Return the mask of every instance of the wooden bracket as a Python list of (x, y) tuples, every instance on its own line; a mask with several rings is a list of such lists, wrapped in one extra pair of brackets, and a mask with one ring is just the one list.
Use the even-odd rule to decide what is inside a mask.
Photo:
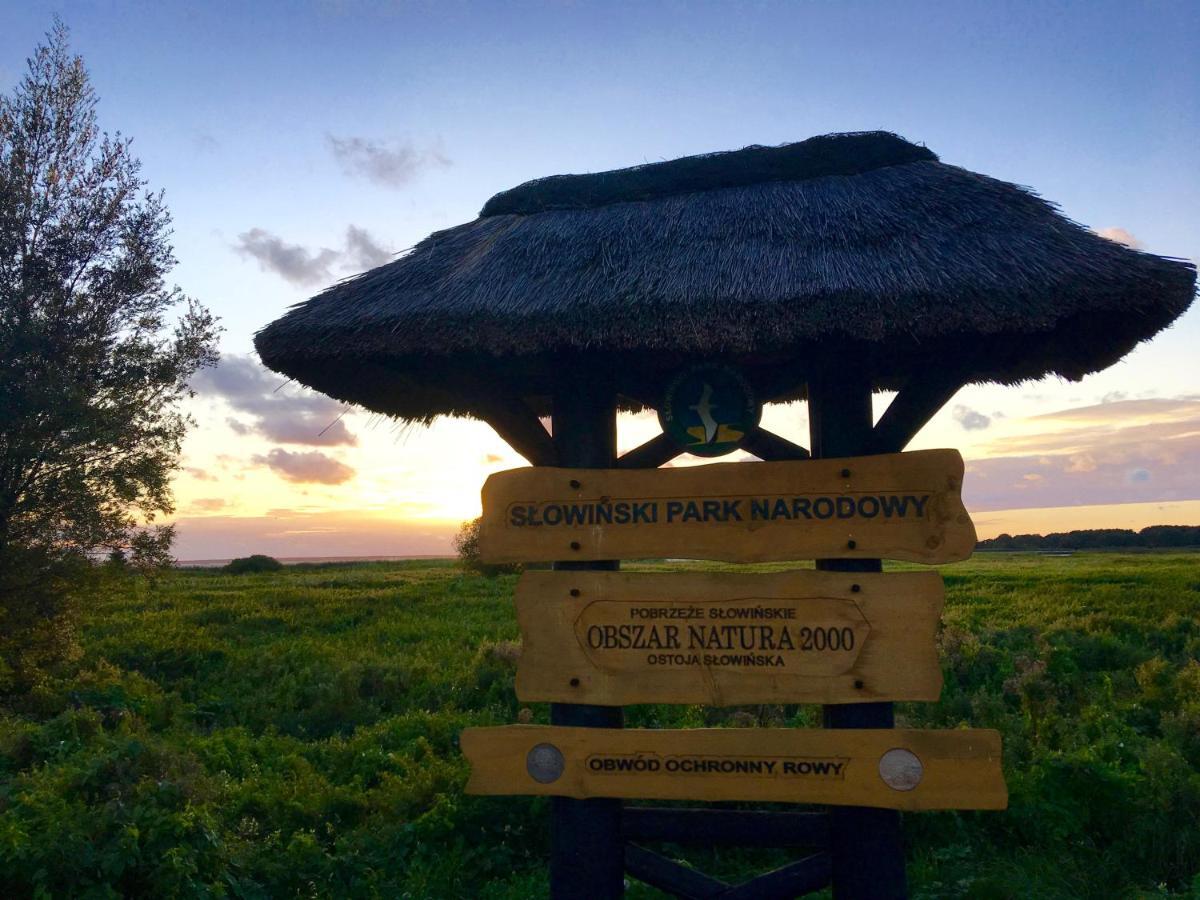
[(521, 399), (515, 396), (503, 397), (493, 395), (478, 405), (480, 416), (518, 453), (534, 466), (554, 466), (558, 464), (558, 454), (553, 439), (533, 410)]
[(832, 874), (831, 861), (827, 854), (821, 853), (810, 856), (775, 870), (765, 873), (732, 888), (721, 895), (722, 900), (766, 900), (770, 898), (793, 898), (830, 886)]
[(807, 459), (811, 455), (808, 449), (794, 443), (761, 427), (757, 427), (747, 435), (742, 444), (743, 448), (760, 459), (766, 461), (774, 461)]
[(828, 854), (816, 854), (756, 877), (737, 885), (730, 885), (671, 859), (634, 844), (627, 844), (625, 850), (625, 869), (632, 876), (643, 882), (680, 898), (693, 900), (785, 900), (827, 887), (831, 879), (831, 866)]
[(654, 852), (633, 844), (626, 844), (624, 854), (624, 864), (626, 872), (646, 884), (687, 900), (706, 900), (723, 896), (731, 888), (728, 884)]
[(623, 469), (657, 468), (667, 462), (683, 454), (683, 450), (665, 434), (661, 434), (619, 456), (616, 461), (617, 467)]
[(900, 390), (872, 430), (869, 453), (891, 453), (900, 452), (930, 420), (966, 383), (963, 376), (957, 371), (950, 371), (911, 382)]

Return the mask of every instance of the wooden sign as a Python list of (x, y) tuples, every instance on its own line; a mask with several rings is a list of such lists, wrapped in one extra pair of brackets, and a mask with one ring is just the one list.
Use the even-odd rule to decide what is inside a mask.
[(488, 563), (559, 560), (591, 560), (674, 557), (749, 562), (831, 557), (897, 559), (925, 563), (945, 563), (967, 558), (975, 547), (975, 531), (960, 496), (964, 464), (955, 450), (931, 450), (845, 459), (732, 463), (654, 470), (523, 468), (494, 474), (487, 479), (482, 494), (481, 558)]
[(892, 700), (937, 700), (943, 683), (934, 636), (944, 600), (941, 576), (935, 572), (859, 573), (800, 571), (757, 574), (530, 571), (521, 576), (515, 599), (524, 643), (515, 684), (520, 700), (617, 705), (655, 703), (726, 705), (761, 703), (847, 703)]
[(629, 730), (538, 726), (468, 728), (461, 734), (461, 746), (472, 767), (467, 794), (516, 794), (676, 800), (796, 802), (878, 807), (906, 810), (953, 809), (1004, 809), (1008, 802), (1000, 764), (1000, 734), (994, 730), (814, 729), (745, 729)]

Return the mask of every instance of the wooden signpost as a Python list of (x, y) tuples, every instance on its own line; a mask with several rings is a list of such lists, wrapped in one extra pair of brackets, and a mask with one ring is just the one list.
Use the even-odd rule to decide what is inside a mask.
[(960, 495), (964, 466), (960, 454), (952, 449), (832, 460), (732, 463), (660, 470), (525, 468), (493, 474), (484, 485), (480, 558), (490, 563), (554, 560), (603, 560), (660, 557), (752, 562), (814, 558), (886, 558), (926, 563), (944, 563), (968, 558), (977, 537)]
[(937, 700), (943, 682), (934, 638), (943, 603), (942, 577), (932, 572), (850, 574), (804, 571), (757, 574), (713, 573), (529, 572), (522, 576), (515, 599), (524, 643), (515, 686), (519, 699), (615, 705), (642, 703), (701, 703), (715, 706), (757, 703), (855, 703), (886, 700)]
[(905, 810), (964, 809), (1004, 809), (1008, 801), (1000, 766), (1000, 735), (994, 730), (908, 730), (710, 729), (664, 730), (572, 728), (518, 725), (464, 730), (460, 743), (473, 768), (467, 791), (476, 794), (539, 794), (586, 798), (701, 799), (711, 801), (774, 801), (850, 805)]
[[(891, 702), (938, 699), (942, 683), (934, 639), (944, 594), (937, 572), (881, 573), (881, 558), (934, 564), (968, 558), (976, 533), (961, 500), (963, 458), (954, 450), (851, 456), (872, 449), (870, 384), (859, 376), (808, 383), (814, 455), (781, 439), (764, 439), (753, 401), (721, 367), (701, 366), (672, 381), (679, 396), (665, 398), (664, 440), (714, 456), (749, 440), (752, 451), (776, 460), (665, 469), (616, 468), (612, 408), (555, 397), (554, 442), (562, 468), (540, 466), (494, 474), (484, 486), (479, 555), (485, 563), (554, 561), (554, 571), (526, 571), (516, 591), (523, 646), (515, 687), (521, 700), (551, 702), (551, 725), (466, 729), (460, 743), (473, 768), (468, 793), (550, 795), (554, 812), (551, 895), (619, 897), (623, 872), (681, 896), (716, 896), (722, 884), (624, 839), (646, 833), (646, 812), (657, 816), (649, 831), (668, 841), (700, 829), (734, 842), (752, 817), (756, 833), (772, 831), (775, 813), (701, 811), (627, 807), (624, 799), (826, 803), (820, 840), (827, 850), (737, 887), (737, 896), (790, 897), (832, 882), (836, 899), (905, 896), (899, 809), (1002, 809), (1007, 804), (997, 732), (895, 730)], [(638, 703), (737, 704), (824, 703), (824, 729), (623, 730), (621, 706)], [(617, 559), (690, 558), (745, 563), (815, 558), (817, 571), (620, 573)]]

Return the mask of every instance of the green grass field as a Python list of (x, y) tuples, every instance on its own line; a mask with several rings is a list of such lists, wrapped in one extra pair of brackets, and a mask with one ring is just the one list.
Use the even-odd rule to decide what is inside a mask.
[[(152, 587), (139, 582), (115, 590), (86, 615), (83, 660), (0, 718), (0, 892), (9, 897), (535, 897), (545, 893), (548, 803), (540, 799), (464, 797), (465, 768), (455, 738), (466, 725), (548, 720), (544, 705), (523, 711), (513, 692), (517, 631), (510, 599), (515, 579), (468, 576), (450, 563), (415, 562), (295, 567), (278, 574), (230, 576), (213, 571), (184, 571)], [(914, 897), (1200, 897), (1200, 554), (1077, 555), (1072, 558), (988, 554), (944, 569), (949, 594), (940, 644), (947, 684), (939, 704), (900, 704), (899, 724), (917, 727), (994, 727), (1003, 733), (1011, 807), (1004, 813), (925, 813), (905, 816)], [(816, 726), (816, 707), (720, 708), (651, 706), (628, 709), (630, 726)], [(789, 860), (782, 852), (691, 851), (665, 850), (730, 879)], [(633, 897), (659, 896), (631, 883)]]

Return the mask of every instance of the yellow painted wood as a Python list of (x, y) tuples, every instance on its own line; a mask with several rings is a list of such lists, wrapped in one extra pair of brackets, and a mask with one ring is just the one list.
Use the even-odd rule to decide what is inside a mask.
[(960, 498), (964, 464), (956, 450), (930, 450), (907, 453), (842, 459), (729, 463), (655, 470), (523, 468), (490, 475), (482, 490), (483, 516), (480, 538), (481, 558), (487, 563), (675, 557), (747, 562), (816, 558), (889, 558), (924, 563), (944, 563), (968, 558), (975, 545), (975, 530)]
[[(707, 729), (685, 730), (627, 730), (518, 725), (464, 730), (460, 744), (472, 767), (467, 794), (517, 794), (677, 800), (796, 802), (879, 807), (906, 810), (959, 809), (1005, 809), (1008, 795), (1000, 768), (1001, 746), (999, 733), (992, 730)], [(920, 780), (910, 790), (898, 790), (886, 784), (880, 772), (880, 761), (894, 748), (914, 753), (922, 768)], [(530, 752), (537, 748), (542, 762), (555, 755), (546, 745), (562, 754), (562, 775), (543, 784), (529, 773)], [(644, 771), (617, 771), (621, 767), (637, 766), (640, 758)]]
[(728, 705), (759, 703), (848, 703), (893, 700), (937, 700), (943, 683), (934, 639), (945, 593), (938, 572), (856, 573), (805, 571), (753, 574), (704, 572), (680, 573), (532, 571), (524, 573), (515, 594), (523, 648), (515, 684), (521, 700), (617, 705), (653, 703)]

